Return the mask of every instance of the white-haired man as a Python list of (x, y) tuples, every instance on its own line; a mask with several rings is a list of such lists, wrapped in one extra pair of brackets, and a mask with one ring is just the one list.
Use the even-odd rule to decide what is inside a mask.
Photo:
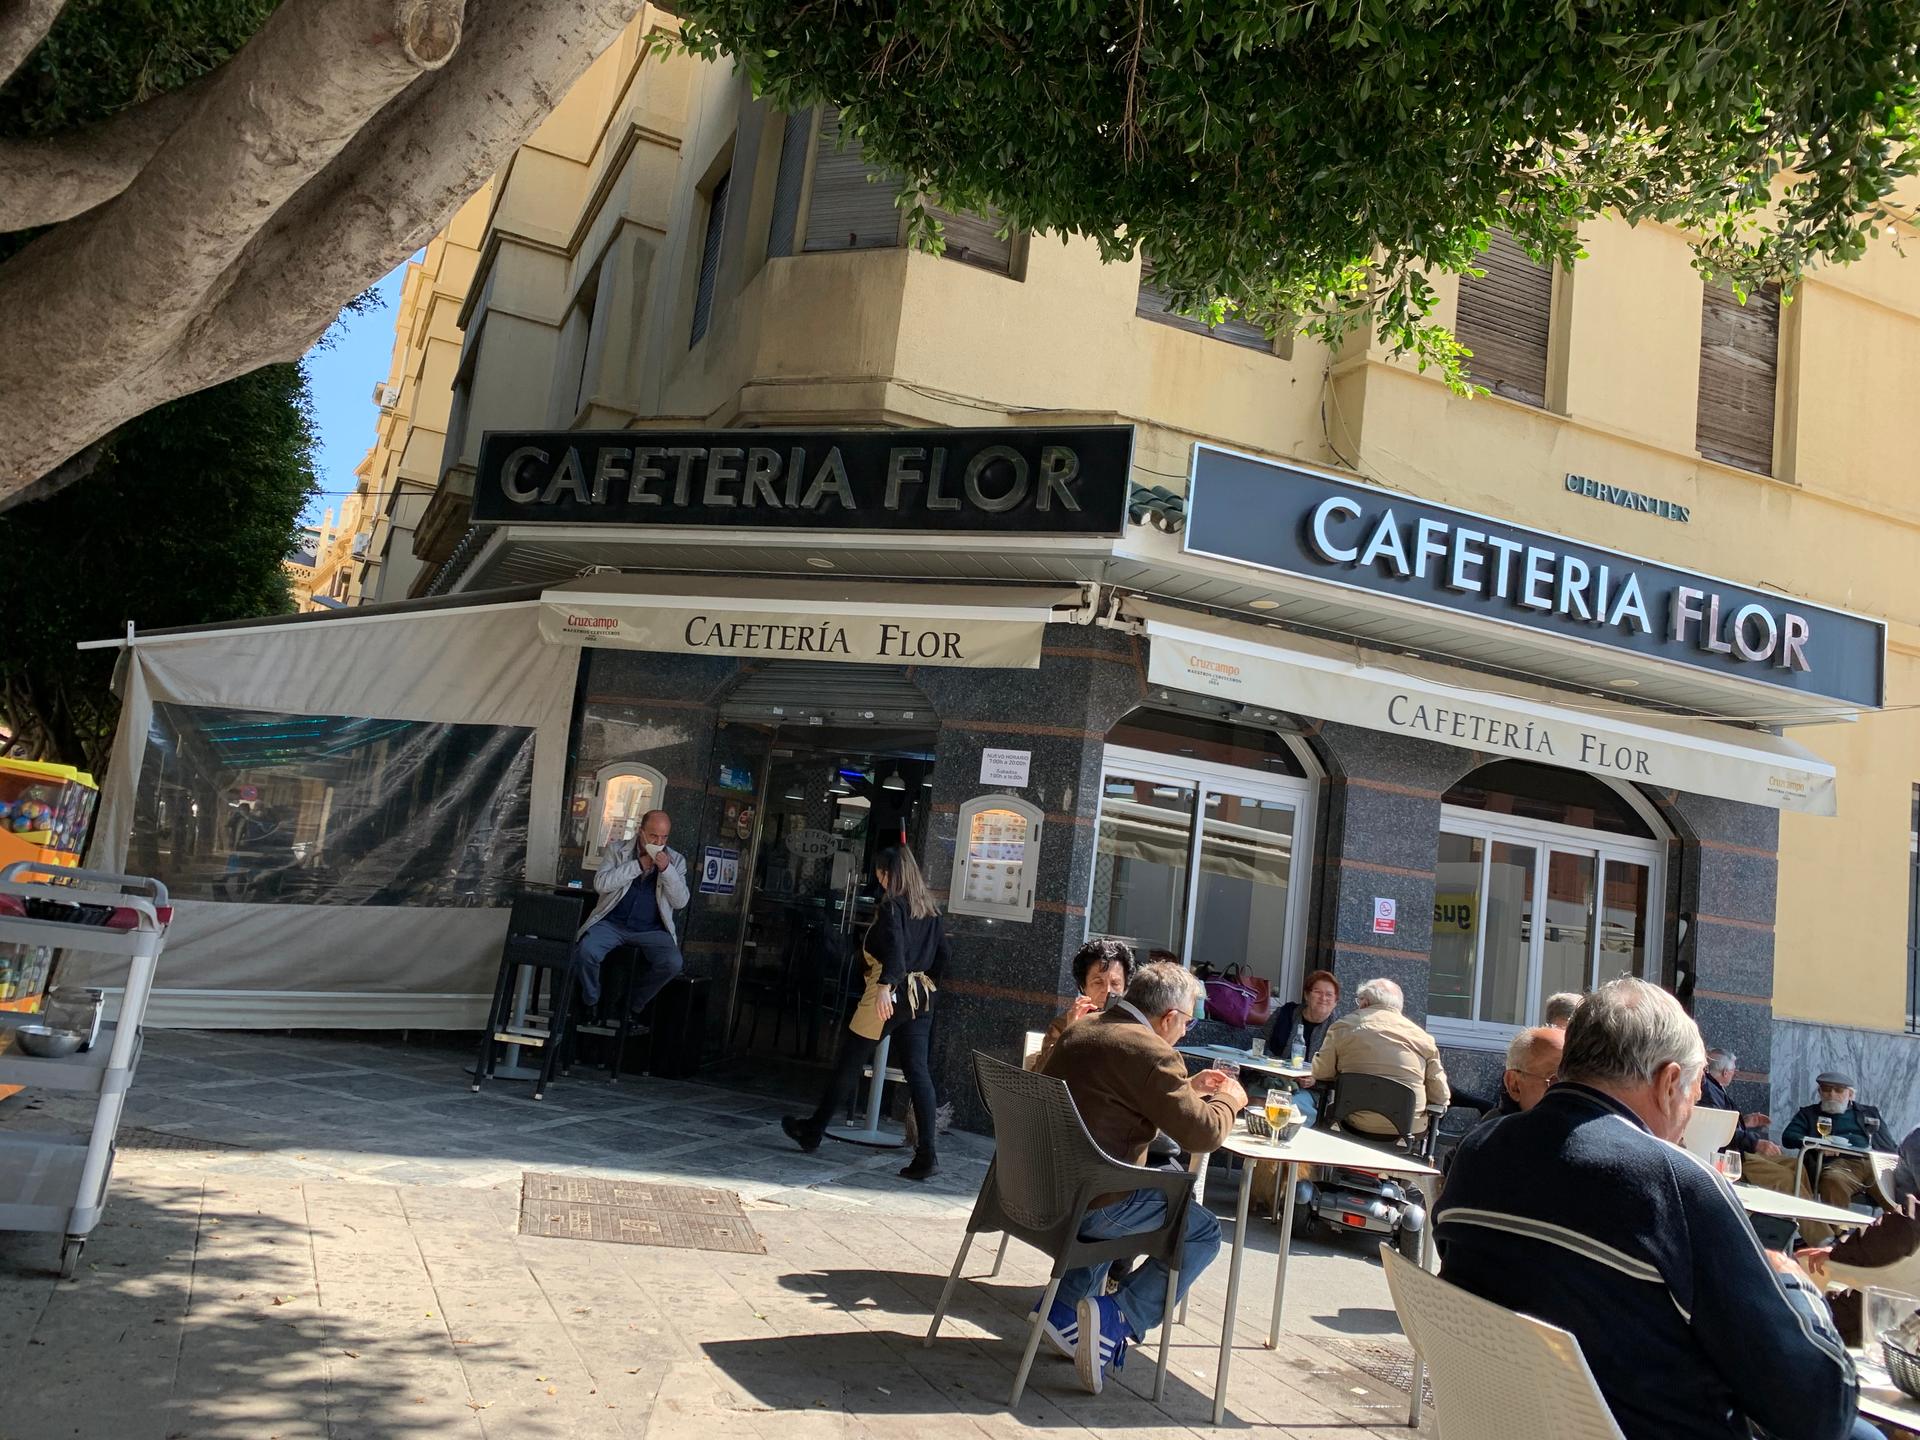
[[(1356, 990), (1356, 1010), (1333, 1024), (1313, 1063), (1315, 1082), (1337, 1082), (1342, 1074), (1372, 1074), (1410, 1086), (1416, 1093), (1415, 1133), (1425, 1132), (1429, 1112), (1442, 1113), (1452, 1100), (1449, 1084), (1434, 1038), (1403, 1013), (1404, 997), (1399, 985), (1389, 979), (1379, 978), (1366, 981)], [(1396, 1134), (1394, 1123), (1383, 1115), (1363, 1110), (1348, 1116), (1343, 1124), (1361, 1133), (1384, 1138)]]
[(1628, 977), (1601, 986), (1569, 1024), (1557, 1082), (1532, 1109), (1476, 1131), (1462, 1143), (1434, 1217), (1443, 1278), (1477, 1295), (1572, 1332), (1626, 1440), (1747, 1440), (1756, 1432), (1799, 1440), (1860, 1440), (1880, 1433), (1857, 1419), (1855, 1372), (1818, 1294), (1788, 1258), (1763, 1252), (1726, 1180), (1677, 1145), (1691, 1113), (1706, 1054), (1697, 1027), (1670, 993)]

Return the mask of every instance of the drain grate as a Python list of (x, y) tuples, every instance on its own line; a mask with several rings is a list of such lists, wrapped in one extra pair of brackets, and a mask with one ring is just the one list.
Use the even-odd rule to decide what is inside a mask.
[(247, 1146), (154, 1130), (130, 1127), (120, 1129), (115, 1140), (116, 1148), (122, 1151), (151, 1152), (222, 1153), (245, 1150)]
[[(1367, 1341), (1343, 1339), (1322, 1339), (1317, 1342), (1344, 1363), (1378, 1381), (1404, 1392), (1408, 1392), (1411, 1382), (1414, 1357), (1412, 1347), (1404, 1342), (1388, 1340)], [(1423, 1380), (1423, 1404), (1432, 1405), (1431, 1386)]]
[(765, 1246), (746, 1217), (735, 1192), (699, 1187), (672, 1186), (528, 1172), (524, 1173), (519, 1233), (532, 1236), (764, 1255)]

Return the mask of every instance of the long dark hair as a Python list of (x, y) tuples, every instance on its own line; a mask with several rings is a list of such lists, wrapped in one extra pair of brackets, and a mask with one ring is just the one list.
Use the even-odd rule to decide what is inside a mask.
[(931, 918), (939, 914), (920, 869), (909, 847), (902, 845), (883, 849), (875, 859), (875, 872), (885, 884), (888, 897), (904, 903), (910, 915), (917, 919)]

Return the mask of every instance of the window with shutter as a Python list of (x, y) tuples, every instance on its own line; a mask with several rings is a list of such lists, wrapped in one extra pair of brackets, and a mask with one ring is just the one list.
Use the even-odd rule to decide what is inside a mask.
[(1141, 278), (1136, 305), (1136, 316), (1245, 347), (1274, 353), (1275, 347), (1264, 326), (1244, 319), (1232, 318), (1212, 327), (1203, 320), (1176, 312), (1170, 308), (1167, 296), (1152, 286), (1153, 263), (1144, 253), (1141, 257)]
[(1484, 254), (1475, 263), (1484, 275), (1461, 277), (1455, 335), (1472, 353), (1467, 365), (1470, 380), (1505, 398), (1543, 408), (1546, 404), (1552, 297), (1552, 268), (1534, 261), (1506, 231), (1495, 231)]
[(1005, 220), (997, 211), (983, 215), (929, 206), (929, 212), (941, 222), (945, 246), (943, 253), (946, 257), (1003, 274), (1010, 274), (1012, 266), (1012, 236), (1003, 239), (996, 233)]
[(804, 248), (810, 252), (889, 247), (899, 244), (901, 229), (900, 214), (894, 203), (898, 185), (889, 177), (868, 168), (856, 139), (842, 149), (839, 110), (830, 106), (822, 109), (817, 130), (812, 186), (809, 199)]
[(708, 216), (699, 269), (689, 348), (698, 343), (707, 331), (713, 306), (716, 279), (725, 224), (730, 178), (730, 171), (716, 182), (710, 194)]
[(1778, 374), (1779, 302), (1777, 290), (1770, 288), (1751, 294), (1743, 306), (1726, 285), (1710, 284), (1705, 288), (1702, 315), (1700, 376), (1696, 444), (1705, 458), (1763, 474), (1771, 474)]
[(804, 187), (806, 165), (814, 128), (815, 112), (808, 110), (786, 116), (777, 171), (767, 253), (771, 257), (792, 256), (796, 244), (798, 215)]

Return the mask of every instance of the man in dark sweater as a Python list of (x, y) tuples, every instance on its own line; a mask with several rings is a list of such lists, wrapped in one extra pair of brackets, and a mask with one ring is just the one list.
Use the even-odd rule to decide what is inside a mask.
[(1670, 993), (1630, 977), (1609, 983), (1590, 996), (1569, 1025), (1558, 1081), (1537, 1106), (1473, 1133), (1464, 1141), (1435, 1214), (1442, 1278), (1484, 1298), (1572, 1332), (1626, 1440), (1748, 1440), (1756, 1430), (1791, 1440), (1856, 1440), (1880, 1433), (1857, 1419), (1855, 1372), (1818, 1294), (1789, 1258), (1763, 1252), (1726, 1180), (1679, 1147), (1706, 1057), (1698, 1029)]
[[(1218, 1150), (1248, 1098), (1238, 1081), (1215, 1069), (1189, 1077), (1185, 1062), (1173, 1046), (1183, 1037), (1201, 995), (1199, 981), (1177, 964), (1155, 963), (1137, 969), (1121, 1002), (1066, 1029), (1042, 1071), (1065, 1081), (1087, 1131), (1106, 1154), (1128, 1165), (1144, 1165), (1150, 1142), (1162, 1131), (1191, 1154)], [(1188, 1206), (1178, 1293), (1169, 1297), (1169, 1270), (1157, 1259), (1139, 1266), (1112, 1298), (1102, 1294), (1108, 1266), (1085, 1267), (1065, 1273), (1045, 1324), (1049, 1341), (1075, 1359), (1082, 1384), (1099, 1394), (1108, 1371), (1119, 1368), (1126, 1348), (1152, 1330), (1217, 1254), (1221, 1241), (1220, 1223), (1196, 1200)], [(1167, 1199), (1163, 1191), (1141, 1190), (1096, 1197), (1080, 1232), (1085, 1239), (1112, 1239), (1153, 1230), (1167, 1222)]]

